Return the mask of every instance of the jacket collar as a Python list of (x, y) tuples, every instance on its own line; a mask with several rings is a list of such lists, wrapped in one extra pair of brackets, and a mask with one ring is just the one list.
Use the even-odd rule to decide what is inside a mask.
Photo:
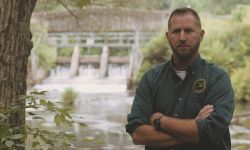
[[(194, 74), (199, 67), (200, 61), (201, 61), (201, 57), (202, 56), (198, 55), (192, 64), (189, 65), (186, 71), (187, 71), (187, 74)], [(175, 68), (173, 60), (173, 56), (170, 61), (170, 68), (175, 75), (175, 69), (174, 71)]]

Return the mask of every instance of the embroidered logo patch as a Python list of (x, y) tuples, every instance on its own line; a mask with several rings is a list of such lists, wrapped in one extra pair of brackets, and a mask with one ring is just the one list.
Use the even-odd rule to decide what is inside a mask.
[(197, 79), (193, 85), (193, 91), (196, 93), (201, 93), (205, 91), (206, 87), (206, 80), (204, 79), (198, 79), (198, 81)]

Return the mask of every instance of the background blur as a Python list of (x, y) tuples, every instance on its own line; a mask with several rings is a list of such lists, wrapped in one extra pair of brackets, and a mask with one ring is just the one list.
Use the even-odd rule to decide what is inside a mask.
[[(45, 98), (54, 102), (61, 102), (65, 108), (71, 109), (71, 114), (77, 122), (84, 123), (85, 127), (75, 125), (71, 127), (57, 127), (53, 120), (53, 115), (42, 111), (46, 120), (35, 121), (31, 118), (26, 117), (27, 123), (33, 127), (44, 128), (50, 130), (64, 130), (74, 133), (77, 137), (87, 139), (83, 141), (73, 141), (75, 148), (82, 149), (140, 150), (144, 147), (133, 145), (130, 136), (125, 132), (126, 116), (130, 111), (136, 85), (144, 72), (156, 65), (165, 61), (171, 57), (171, 50), (165, 37), (167, 29), (167, 22), (170, 12), (174, 9), (180, 7), (190, 7), (198, 11), (202, 22), (202, 26), (205, 30), (205, 38), (201, 45), (200, 50), (202, 57), (222, 67), (230, 74), (236, 98), (236, 108), (234, 117), (230, 126), (233, 150), (245, 150), (250, 149), (250, 73), (250, 0), (211, 0), (207, 1), (187, 0), (53, 0), (38, 0), (31, 22), (34, 46), (30, 57), (28, 71), (28, 81), (29, 91), (47, 91)], [(26, 148), (31, 149), (29, 141)], [(60, 149), (59, 145), (53, 149)], [(49, 145), (43, 144), (43, 148)]]

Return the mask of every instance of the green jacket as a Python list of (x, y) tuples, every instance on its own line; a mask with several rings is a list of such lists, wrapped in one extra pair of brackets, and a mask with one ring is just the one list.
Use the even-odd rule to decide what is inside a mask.
[[(185, 144), (169, 148), (161, 148), (165, 150), (171, 149), (178, 150), (231, 150), (231, 143), (229, 129), (228, 127), (232, 118), (235, 106), (234, 101), (234, 94), (228, 74), (217, 66), (206, 61), (200, 57), (195, 60), (195, 62), (188, 67), (186, 78), (182, 81), (176, 74), (172, 64), (172, 60), (157, 66), (144, 74), (136, 90), (136, 94), (132, 106), (131, 113), (127, 116), (128, 123), (126, 126), (126, 131), (131, 134), (133, 133), (138, 126), (151, 123), (149, 119), (152, 114), (156, 112), (160, 112), (168, 116), (184, 119), (195, 118), (199, 112), (205, 105), (210, 104), (214, 105), (214, 112), (211, 113), (210, 116), (203, 120), (197, 120), (198, 132), (200, 141), (199, 144)], [(146, 146), (145, 150), (159, 150), (156, 148), (151, 148)]]

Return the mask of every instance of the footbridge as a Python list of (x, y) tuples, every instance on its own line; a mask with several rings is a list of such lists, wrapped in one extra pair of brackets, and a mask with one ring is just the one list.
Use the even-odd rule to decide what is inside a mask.
[[(63, 48), (72, 48), (73, 52), (72, 57), (58, 56), (56, 63), (61, 65), (66, 64), (70, 64), (71, 68), (70, 75), (72, 77), (77, 74), (79, 64), (96, 64), (100, 66), (100, 77), (105, 78), (108, 74), (108, 64), (112, 63), (119, 64), (129, 64), (129, 72), (130, 76), (136, 72), (139, 67), (142, 58), (140, 52), (141, 45), (142, 45), (149, 41), (157, 33), (153, 32), (104, 32), (100, 33), (90, 32), (79, 32), (75, 33), (71, 32), (62, 32), (58, 33), (49, 33), (48, 37), (51, 44), (58, 49)], [(89, 50), (96, 49), (100, 49), (101, 51), (100, 55), (81, 55), (79, 50), (83, 48)], [(110, 55), (110, 50), (118, 50), (127, 51), (122, 53), (127, 55), (123, 56), (114, 56)]]
[[(70, 72), (71, 77), (75, 76), (80, 64), (91, 63), (99, 65), (100, 69), (100, 77), (105, 78), (108, 74), (108, 64), (112, 63), (125, 64), (129, 64), (129, 69), (128, 78), (133, 79), (136, 71), (138, 70), (142, 57), (140, 53), (142, 46), (158, 33), (159, 33), (168, 15), (168, 12), (158, 11), (140, 11), (121, 9), (116, 9), (97, 7), (92, 7), (77, 11), (73, 11), (74, 15), (68, 12), (61, 12), (41, 14), (35, 14), (32, 16), (41, 22), (48, 22), (48, 37), (51, 44), (58, 49), (65, 48), (73, 48), (73, 53), (71, 57), (63, 57), (58, 55), (56, 63), (59, 64), (70, 64), (71, 67)], [(85, 48), (89, 51), (99, 49), (101, 53), (98, 55), (82, 55), (80, 51)], [(111, 55), (113, 50), (123, 50), (126, 55), (118, 56)]]

